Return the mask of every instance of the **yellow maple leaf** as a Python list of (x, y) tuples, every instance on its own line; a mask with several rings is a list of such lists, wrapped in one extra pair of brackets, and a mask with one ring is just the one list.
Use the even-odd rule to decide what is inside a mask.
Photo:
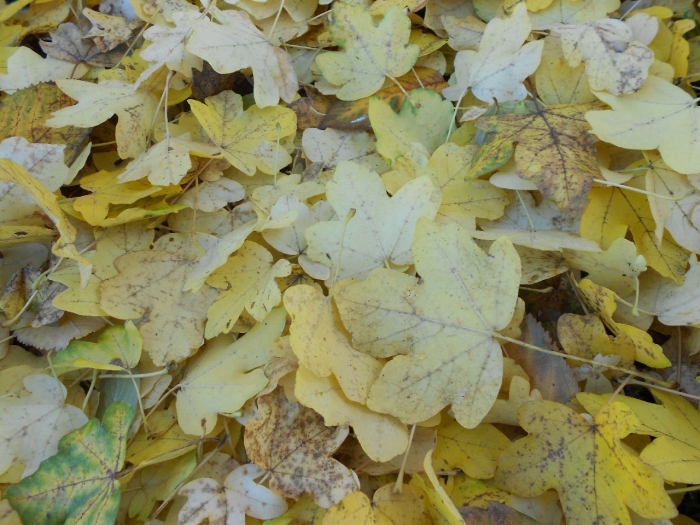
[(283, 259), (274, 262), (273, 257), (265, 248), (256, 243), (246, 241), (228, 261), (207, 278), (206, 283), (210, 286), (223, 290), (208, 310), (205, 336), (209, 338), (220, 333), (229, 333), (244, 309), (258, 321), (262, 321), (272, 309), (281, 302), (282, 296), (275, 279), (291, 275), (291, 264)]
[(218, 414), (233, 414), (239, 410), (247, 400), (259, 393), (267, 385), (268, 380), (260, 367), (271, 358), (270, 349), (275, 338), (281, 335), (285, 323), (286, 313), (282, 308), (273, 311), (246, 334), (234, 342), (226, 336), (212, 340), (186, 367), (177, 397), (177, 412), (179, 425), (186, 433), (197, 436), (211, 432), (216, 424)]
[(231, 91), (223, 91), (216, 96), (207, 98), (204, 103), (190, 99), (189, 103), (193, 113), (213, 142), (220, 147), (224, 158), (239, 169), (249, 175), (254, 175), (257, 168), (265, 173), (273, 174), (291, 163), (292, 159), (288, 152), (278, 143), (278, 139), (283, 140), (296, 133), (296, 114), (290, 109), (279, 106), (262, 108), (254, 104), (244, 111), (242, 97)]
[(332, 376), (318, 377), (302, 366), (296, 372), (295, 395), (299, 402), (321, 414), (327, 425), (351, 425), (365, 453), (374, 461), (381, 462), (387, 461), (403, 453), (408, 445), (408, 432), (405, 426), (396, 419), (390, 416), (373, 412), (363, 405), (349, 400), (343, 393), (337, 381)]
[(700, 165), (700, 128), (696, 125), (700, 117), (700, 110), (692, 96), (681, 88), (652, 75), (637, 92), (618, 96), (599, 91), (593, 91), (596, 96), (611, 107), (611, 110), (588, 112), (585, 117), (592, 127), (592, 131), (601, 140), (623, 148), (650, 150), (657, 149), (668, 166), (674, 170), (684, 174), (691, 174), (697, 172)]
[(143, 348), (157, 366), (164, 366), (171, 361), (182, 361), (190, 355), (192, 350), (201, 346), (207, 309), (217, 293), (206, 285), (195, 293), (183, 291), (186, 279), (198, 255), (195, 251), (191, 237), (180, 234), (171, 234), (160, 238), (151, 250), (134, 251), (123, 255), (113, 262), (119, 274), (106, 280), (100, 284), (101, 306), (110, 315), (119, 319), (137, 319), (145, 315), (145, 320), (138, 326), (143, 340)]
[[(635, 433), (655, 436), (654, 440), (641, 451), (640, 459), (658, 470), (666, 481), (693, 484), (700, 483), (700, 412), (682, 396), (652, 389), (654, 396), (662, 405), (654, 404), (621, 395), (615, 397), (615, 401), (623, 403), (629, 407), (639, 419), (640, 424), (635, 429)], [(609, 395), (598, 396), (591, 394), (583, 394), (579, 399), (587, 410), (594, 411), (608, 402)]]
[(387, 11), (377, 26), (374, 22), (372, 16), (364, 6), (341, 2), (336, 2), (333, 6), (330, 30), (335, 42), (342, 47), (343, 51), (323, 53), (316, 57), (316, 62), (325, 78), (333, 85), (342, 86), (337, 93), (339, 100), (355, 100), (372, 95), (382, 87), (387, 76), (395, 78), (408, 72), (418, 59), (419, 49), (417, 45), (408, 43), (411, 24), (407, 15), (400, 8), (392, 8)]
[(590, 199), (581, 221), (581, 235), (596, 242), (604, 249), (608, 249), (617, 238), (624, 238), (629, 229), (632, 233), (638, 253), (643, 256), (647, 264), (662, 275), (670, 278), (681, 284), (689, 255), (671, 239), (665, 237), (660, 244), (656, 239), (656, 226), (646, 196), (614, 187), (605, 188), (591, 188)]
[[(360, 165), (344, 160), (337, 167), (333, 180), (326, 184), (326, 198), (335, 211), (339, 220), (320, 222), (310, 226), (305, 233), (308, 244), (307, 253), (308, 257), (333, 269), (337, 267), (338, 278), (366, 276), (371, 269), (390, 265), (405, 266), (412, 264), (411, 245), (416, 222), (422, 217), (432, 219), (440, 206), (441, 194), (429, 177), (421, 177), (407, 183), (389, 199), (382, 181), (376, 173)], [(354, 215), (346, 222), (351, 210), (355, 210)]]
[(317, 289), (308, 285), (298, 285), (287, 289), (284, 295), (284, 305), (293, 320), (290, 329), (290, 340), (292, 348), (302, 365), (319, 377), (326, 377), (334, 373), (347, 398), (358, 403), (365, 403), (370, 388), (378, 376), (382, 365), (377, 359), (356, 350), (348, 343), (345, 335), (338, 329), (332, 309), (330, 298), (326, 297)]
[(475, 230), (475, 218), (496, 219), (502, 216), (504, 208), (508, 203), (507, 192), (483, 180), (465, 180), (478, 146), (460, 147), (453, 143), (449, 142), (440, 146), (429, 159), (422, 153), (415, 149), (398, 159), (393, 165), (394, 171), (383, 174), (382, 179), (390, 193), (394, 194), (407, 182), (423, 175), (428, 175), (442, 193), (442, 200), (436, 216), (436, 222), (455, 222), (471, 230)]
[(339, 284), (335, 296), (343, 322), (351, 333), (355, 346), (363, 352), (380, 357), (398, 356), (385, 365), (380, 376), (372, 387), (367, 403), (370, 409), (391, 414), (409, 424), (429, 419), (450, 403), (459, 423), (468, 428), (476, 427), (494, 402), (500, 386), (502, 374), (502, 352), (492, 333), (508, 326), (515, 310), (520, 274), (520, 260), (510, 241), (503, 237), (495, 241), (486, 255), (465, 230), (454, 224), (440, 226), (424, 218), (418, 222), (413, 247), (416, 269), (421, 279), (384, 269), (374, 269), (364, 282)]
[(289, 401), (281, 387), (269, 394), (258, 398), (258, 415), (245, 425), (245, 447), (249, 456), (256, 464), (270, 473), (270, 489), (285, 497), (297, 498), (305, 492), (311, 493), (319, 506), (328, 508), (341, 500), (348, 494), (359, 488), (354, 474), (341, 463), (329, 457), (342, 443), (348, 435), (348, 426), (326, 427), (322, 416), (310, 409)]
[(573, 524), (598, 524), (631, 523), (627, 507), (641, 516), (649, 518), (673, 518), (677, 513), (675, 506), (664, 490), (662, 477), (658, 473), (624, 448), (621, 439), (637, 428), (639, 421), (629, 408), (618, 402), (605, 405), (590, 419), (578, 414), (566, 406), (548, 401), (537, 401), (524, 404), (518, 412), (519, 423), (530, 435), (517, 441), (501, 457), (495, 480), (500, 487), (521, 496), (536, 496), (551, 488), (558, 491), (567, 522)]
[(579, 285), (579, 290), (585, 302), (600, 315), (608, 328), (616, 335), (623, 333), (630, 337), (635, 347), (635, 360), (656, 368), (662, 368), (671, 366), (669, 359), (665, 356), (661, 347), (654, 343), (650, 334), (636, 327), (614, 321), (613, 315), (617, 307), (613, 293), (609, 290), (597, 285), (588, 279), (583, 279)]
[(447, 471), (459, 468), (472, 478), (489, 479), (495, 474), (499, 455), (509, 447), (510, 440), (494, 426), (489, 424), (481, 424), (473, 429), (467, 429), (461, 426), (458, 422), (447, 420), (438, 427), (437, 434), (437, 444), (434, 454), (433, 465), (436, 470), (443, 470)]
[(90, 225), (103, 225), (110, 211), (110, 204), (132, 204), (141, 199), (159, 192), (161, 188), (152, 185), (146, 181), (139, 181), (120, 183), (119, 176), (122, 170), (114, 171), (101, 170), (80, 179), (81, 188), (93, 192), (77, 198), (73, 202), (73, 209), (81, 214), (84, 220)]
[(116, 114), (119, 120), (116, 129), (116, 136), (118, 152), (121, 158), (135, 157), (144, 152), (148, 145), (148, 139), (155, 116), (158, 102), (155, 96), (148, 91), (140, 90), (135, 91), (132, 85), (123, 82), (111, 81), (98, 84), (72, 79), (64, 79), (56, 82), (59, 88), (68, 95), (77, 100), (78, 104), (55, 112), (45, 124), (50, 127), (74, 126), (83, 127), (91, 127), (102, 123)]
[(216, 72), (223, 74), (235, 72), (250, 67), (255, 75), (254, 94), (255, 101), (260, 108), (275, 106), (275, 111), (280, 112), (283, 108), (276, 106), (281, 98), (288, 103), (292, 101), (298, 88), (298, 82), (291, 58), (287, 52), (271, 43), (263, 33), (255, 26), (246, 12), (238, 10), (220, 10), (213, 6), (209, 10), (220, 23), (216, 23), (202, 17), (192, 22), (193, 31), (186, 44), (187, 51), (208, 61)]
[(394, 491), (394, 483), (379, 488), (374, 492), (371, 502), (367, 495), (360, 491), (350, 493), (340, 502), (329, 509), (322, 524), (326, 525), (428, 525), (432, 523), (426, 508), (421, 488), (413, 485), (404, 485), (399, 493)]

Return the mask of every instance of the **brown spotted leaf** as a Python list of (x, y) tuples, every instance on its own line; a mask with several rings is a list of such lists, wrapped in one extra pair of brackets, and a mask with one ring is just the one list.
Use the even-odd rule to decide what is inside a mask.
[(507, 152), (516, 142), (515, 155), (515, 164), (520, 175), (536, 184), (538, 189), (547, 197), (553, 200), (564, 211), (580, 214), (586, 206), (588, 192), (593, 181), (600, 173), (592, 140), (588, 132), (590, 128), (583, 116), (587, 111), (593, 109), (595, 105), (552, 105), (529, 114), (512, 114), (483, 117), (477, 122), (477, 127), (487, 132), (495, 132), (495, 138), (475, 160), (471, 176), (481, 175), (476, 168), (481, 164), (488, 164), (488, 157), (498, 157), (502, 151)]
[(533, 497), (553, 488), (558, 492), (568, 525), (608, 525), (630, 523), (628, 507), (642, 517), (654, 519), (674, 517), (677, 512), (675, 506), (665, 491), (662, 476), (624, 447), (621, 440), (640, 425), (639, 420), (626, 405), (616, 402), (605, 405), (592, 417), (586, 417), (561, 404), (549, 401), (530, 401), (518, 410), (519, 423), (530, 435), (515, 442), (501, 457), (495, 480), (498, 486), (520, 496)]
[(328, 508), (342, 500), (349, 493), (359, 489), (354, 473), (337, 461), (329, 457), (344, 441), (349, 431), (348, 426), (326, 427), (322, 416), (310, 409), (289, 401), (283, 389), (279, 388), (270, 394), (260, 397), (258, 403), (258, 416), (245, 426), (245, 447), (249, 457), (259, 466), (270, 472), (270, 488), (276, 493), (285, 497), (298, 498), (305, 492), (311, 493), (319, 506)]

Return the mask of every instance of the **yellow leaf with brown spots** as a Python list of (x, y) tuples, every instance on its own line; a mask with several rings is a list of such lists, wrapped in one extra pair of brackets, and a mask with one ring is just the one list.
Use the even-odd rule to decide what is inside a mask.
[(284, 497), (299, 498), (304, 492), (312, 494), (316, 503), (321, 507), (328, 508), (342, 500), (348, 494), (359, 489), (354, 473), (338, 461), (330, 457), (346, 438), (349, 431), (348, 426), (326, 427), (322, 416), (310, 409), (289, 401), (283, 389), (279, 388), (273, 392), (258, 399), (258, 415), (245, 426), (245, 446), (248, 456), (260, 467), (270, 472), (269, 485), (272, 491)]
[[(586, 205), (588, 192), (594, 179), (600, 175), (595, 149), (584, 114), (597, 106), (589, 104), (573, 105), (564, 104), (538, 108), (537, 112), (526, 114), (508, 114), (480, 118), (476, 127), (496, 135), (488, 149), (489, 155), (496, 156), (512, 147), (516, 142), (515, 155), (516, 168), (522, 177), (532, 181), (545, 196), (555, 201), (562, 210), (574, 213), (581, 213)], [(475, 165), (484, 161), (477, 154)]]
[(638, 427), (639, 421), (629, 408), (618, 402), (603, 406), (592, 418), (578, 414), (566, 406), (550, 401), (533, 401), (519, 408), (518, 416), (521, 426), (530, 434), (525, 438), (517, 441), (502, 455), (495, 480), (498, 486), (515, 494), (528, 497), (539, 495), (552, 487), (558, 492), (568, 525), (610, 525), (630, 522), (629, 509), (643, 517), (655, 519), (675, 517), (677, 513), (675, 506), (664, 490), (663, 480), (658, 472), (644, 463), (624, 447), (621, 440)]

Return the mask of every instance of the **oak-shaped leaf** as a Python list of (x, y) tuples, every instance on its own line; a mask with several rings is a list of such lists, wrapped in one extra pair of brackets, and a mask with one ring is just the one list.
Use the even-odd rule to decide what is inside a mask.
[(396, 356), (385, 365), (380, 376), (372, 386), (367, 402), (369, 409), (394, 415), (406, 423), (415, 423), (429, 419), (450, 403), (459, 423), (468, 428), (476, 427), (491, 407), (498, 393), (502, 378), (503, 354), (492, 333), (508, 326), (515, 310), (521, 270), (518, 254), (508, 239), (502, 236), (491, 245), (488, 255), (479, 248), (466, 230), (455, 224), (439, 225), (422, 218), (417, 225), (413, 248), (416, 269), (420, 279), (383, 268), (373, 270), (364, 282), (339, 282), (334, 294), (342, 320), (352, 336), (355, 347), (364, 353), (380, 357)]
[(370, 96), (379, 90), (383, 85), (387, 76), (395, 78), (408, 72), (415, 63), (420, 51), (419, 46), (409, 43), (411, 23), (409, 17), (399, 8), (390, 9), (376, 26), (372, 16), (365, 6), (336, 1), (333, 6), (330, 30), (334, 40), (344, 50), (333, 52), (323, 53), (316, 58), (316, 62), (327, 81), (341, 87), (336, 96), (341, 100), (355, 100)]
[(521, 425), (530, 435), (517, 441), (501, 457), (495, 480), (500, 487), (521, 496), (536, 496), (551, 488), (558, 492), (568, 524), (580, 525), (596, 523), (603, 525), (631, 523), (627, 507), (645, 518), (673, 518), (677, 512), (675, 506), (665, 491), (661, 475), (625, 448), (621, 440), (638, 427), (639, 421), (629, 408), (618, 402), (605, 405), (590, 419), (578, 414), (568, 407), (551, 401), (533, 401), (525, 404), (518, 410), (518, 418)]
[(203, 522), (212, 525), (238, 525), (245, 522), (245, 514), (260, 519), (275, 519), (287, 510), (287, 502), (266, 487), (255, 483), (255, 479), (264, 475), (265, 471), (255, 464), (247, 464), (239, 467), (228, 474), (222, 486), (219, 482), (211, 478), (200, 478), (188, 483), (180, 489), (179, 494), (187, 497), (187, 502), (181, 509), (178, 515), (178, 525), (198, 525)]
[(186, 44), (187, 51), (205, 60), (220, 74), (232, 73), (248, 67), (252, 68), (255, 80), (254, 89), (254, 97), (257, 105), (261, 108), (276, 106), (280, 98), (287, 102), (291, 102), (298, 88), (297, 78), (291, 58), (287, 52), (269, 42), (263, 33), (255, 26), (246, 12), (241, 10), (231, 10), (221, 11), (214, 7), (211, 11), (220, 23), (216, 23), (202, 17), (192, 22), (192, 33)]
[(58, 380), (51, 376), (43, 374), (33, 374), (25, 377), (18, 386), (24, 386), (20, 391), (10, 395), (5, 390), (0, 401), (0, 444), (2, 451), (0, 458), (0, 473), (4, 473), (16, 460), (24, 463), (23, 477), (35, 472), (43, 460), (56, 453), (60, 438), (85, 424), (87, 418), (79, 408), (65, 403), (66, 389)]
[(232, 414), (239, 410), (247, 400), (257, 394), (269, 383), (261, 367), (271, 358), (270, 349), (275, 338), (281, 335), (285, 323), (286, 313), (282, 308), (273, 311), (242, 337), (233, 342), (226, 336), (212, 340), (186, 367), (177, 398), (178, 423), (185, 432), (192, 435), (208, 434), (214, 429), (219, 413)]
[(123, 467), (126, 454), (127, 432), (134, 417), (134, 410), (124, 402), (117, 402), (108, 407), (101, 425), (98, 419), (92, 419), (82, 427), (63, 437), (59, 442), (57, 454), (44, 461), (37, 472), (9, 489), (5, 495), (12, 506), (20, 515), (25, 525), (111, 525), (115, 521), (121, 497), (121, 482), (115, 478)]
[(310, 409), (289, 401), (281, 387), (271, 393), (258, 398), (258, 416), (246, 424), (244, 437), (246, 452), (257, 465), (270, 473), (269, 489), (282, 496), (297, 499), (305, 492), (312, 494), (316, 503), (321, 507), (328, 508), (343, 499), (349, 493), (359, 489), (355, 474), (341, 463), (329, 457), (343, 443), (349, 432), (348, 426), (326, 427), (322, 416)]
[(532, 181), (543, 194), (556, 202), (562, 210), (574, 213), (581, 213), (587, 202), (587, 195), (594, 178), (600, 174), (593, 141), (588, 133), (589, 127), (584, 117), (585, 113), (595, 106), (589, 105), (551, 105), (547, 107), (538, 107), (537, 111), (527, 114), (516, 113), (481, 118), (476, 124), (482, 130), (495, 133), (495, 138), (489, 145), (488, 154), (481, 153), (476, 157), (471, 175), (480, 176), (477, 166), (486, 161), (485, 156), (507, 158), (504, 153), (515, 144), (515, 163), (519, 174), (524, 178)]
[[(363, 278), (372, 269), (391, 264), (397, 266), (409, 265), (414, 261), (410, 249), (416, 222), (422, 217), (433, 219), (440, 205), (441, 193), (429, 177), (420, 177), (406, 184), (389, 199), (382, 180), (374, 171), (349, 161), (343, 161), (337, 167), (333, 180), (326, 184), (326, 198), (337, 214), (338, 220), (320, 222), (310, 226), (306, 231), (308, 257), (331, 268), (338, 267), (338, 278), (353, 277)], [(354, 216), (345, 222), (351, 211), (355, 210)]]

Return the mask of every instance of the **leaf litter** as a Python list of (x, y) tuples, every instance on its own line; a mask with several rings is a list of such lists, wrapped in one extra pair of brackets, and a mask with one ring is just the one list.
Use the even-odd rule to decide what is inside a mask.
[(25, 525), (143, 523), (308, 525), (509, 523), (574, 524), (667, 524), (680, 513), (690, 513), (700, 459), (698, 397), (700, 262), (700, 132), (697, 109), (700, 44), (692, 3), (621, 6), (618, 0), (479, 0), (460, 2), (229, 1), (95, 2), (84, 8), (73, 2), (22, 0), (0, 8), (0, 323), (0, 522)]

